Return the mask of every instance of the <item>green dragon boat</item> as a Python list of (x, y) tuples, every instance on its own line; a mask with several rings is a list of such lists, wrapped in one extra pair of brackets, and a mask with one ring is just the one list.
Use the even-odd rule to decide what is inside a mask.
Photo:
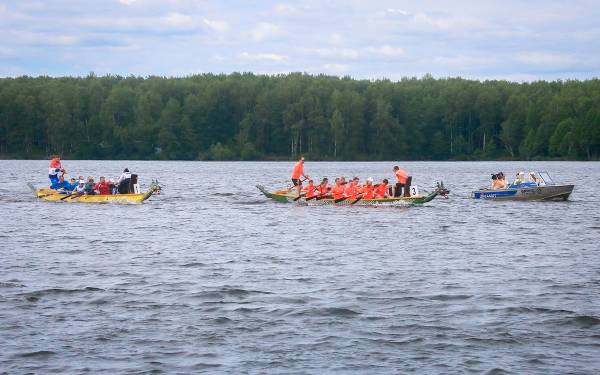
[(393, 197), (370, 199), (361, 199), (356, 201), (352, 199), (347, 199), (336, 202), (333, 198), (313, 199), (306, 199), (304, 196), (299, 199), (296, 191), (291, 189), (282, 190), (271, 192), (267, 191), (262, 185), (255, 185), (266, 197), (282, 203), (298, 203), (312, 206), (333, 205), (346, 206), (350, 205), (363, 206), (410, 206), (421, 205), (431, 201), (437, 196), (446, 196), (449, 192), (444, 186), (443, 182), (440, 182), (434, 191), (427, 195), (416, 195), (408, 197)]

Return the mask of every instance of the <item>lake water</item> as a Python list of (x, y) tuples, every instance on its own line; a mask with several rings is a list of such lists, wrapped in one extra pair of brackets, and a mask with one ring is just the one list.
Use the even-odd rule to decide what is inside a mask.
[[(566, 162), (400, 162), (420, 188), (431, 191), (439, 179), (451, 190), (450, 199), (436, 199), (425, 206), (412, 208), (318, 207), (270, 202), (254, 186), (257, 182), (274, 189), (287, 185), (292, 162), (187, 162), (63, 161), (65, 168), (76, 175), (117, 177), (125, 166), (138, 174), (144, 187), (155, 177), (163, 183), (163, 194), (139, 205), (47, 203), (33, 199), (25, 183), (47, 184), (47, 161), (0, 161), (5, 177), (0, 187), (0, 374), (41, 373), (312, 373), (381, 373), (598, 374), (600, 367), (600, 163)], [(509, 177), (519, 170), (547, 170), (557, 182), (577, 184), (569, 202), (490, 202), (467, 199), (470, 190), (488, 184), (490, 173), (502, 170)], [(390, 179), (392, 163), (338, 163), (306, 161), (306, 172), (315, 177), (354, 176)]]

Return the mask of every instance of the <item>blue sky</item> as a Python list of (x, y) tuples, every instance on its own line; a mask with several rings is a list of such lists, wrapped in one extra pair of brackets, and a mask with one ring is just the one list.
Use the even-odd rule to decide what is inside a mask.
[(517, 81), (594, 78), (600, 71), (600, 1), (336, 1), (249, 1), (153, 0), (56, 0), (52, 1), (0, 0), (0, 76), (39, 75), (55, 76), (97, 74), (184, 76), (203, 72), (224, 73), (245, 71), (268, 74), (295, 72), (320, 73), (370, 79), (385, 78), (396, 80), (406, 76), (421, 76), (428, 72), (435, 77), (459, 76), (476, 79), (505, 79)]

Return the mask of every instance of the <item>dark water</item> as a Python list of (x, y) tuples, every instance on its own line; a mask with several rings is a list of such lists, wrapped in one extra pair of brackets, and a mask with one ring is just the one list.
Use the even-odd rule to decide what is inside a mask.
[[(449, 200), (436, 200), (420, 208), (313, 207), (272, 203), (259, 195), (255, 183), (277, 188), (286, 183), (291, 163), (107, 162), (88, 161), (64, 162), (67, 169), (77, 174), (116, 177), (124, 166), (140, 174), (143, 185), (155, 176), (164, 183), (164, 194), (138, 206), (68, 204), (35, 201), (24, 182), (45, 183), (46, 161), (0, 161), (6, 179), (0, 186), (0, 258), (0, 373), (242, 373), (381, 373), (598, 374), (600, 369), (600, 214), (599, 163), (404, 163), (422, 189), (429, 189), (441, 178), (452, 192)], [(557, 181), (577, 183), (570, 202), (480, 202), (467, 199), (470, 189), (486, 184), (490, 172), (501, 170), (510, 175), (519, 170), (548, 170)], [(390, 163), (307, 163), (307, 172), (313, 176), (357, 175), (379, 179), (390, 176)]]

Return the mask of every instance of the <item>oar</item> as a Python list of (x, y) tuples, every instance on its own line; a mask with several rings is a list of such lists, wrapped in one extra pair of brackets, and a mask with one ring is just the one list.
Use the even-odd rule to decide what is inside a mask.
[(336, 199), (335, 198), (334, 203), (338, 203), (343, 201), (347, 199), (347, 197), (344, 197), (340, 198)]
[(293, 201), (297, 201), (306, 195), (306, 193), (301, 193), (298, 197), (294, 198)]
[(361, 195), (352, 202), (351, 201), (351, 205), (353, 205), (357, 203), (359, 201), (364, 197), (364, 194), (359, 194)]
[(68, 195), (67, 195), (64, 197), (60, 198), (60, 201), (67, 200), (65, 199), (75, 196), (73, 195), (78, 196), (80, 196), (76, 193), (72, 193)]

